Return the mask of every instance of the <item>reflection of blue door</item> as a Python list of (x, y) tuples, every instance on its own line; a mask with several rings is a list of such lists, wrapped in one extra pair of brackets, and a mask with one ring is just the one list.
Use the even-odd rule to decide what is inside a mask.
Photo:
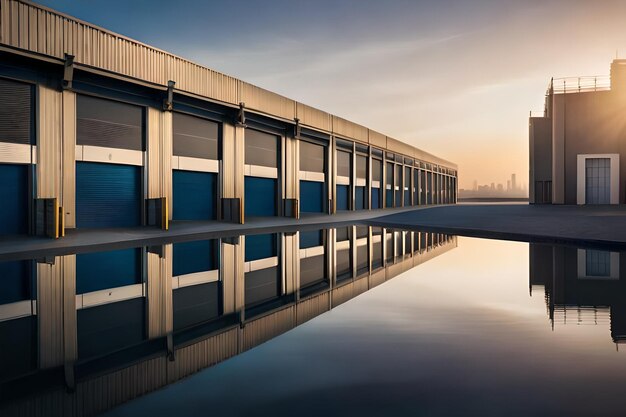
[(11, 234), (23, 234), (28, 233), (28, 171), (31, 165), (4, 164), (0, 164), (0, 195), (2, 198), (2, 203), (0, 206), (0, 212), (2, 219), (0, 222), (0, 235)]
[(77, 331), (79, 360), (111, 353), (137, 344), (144, 340), (145, 334), (145, 305), (144, 298), (136, 298), (129, 300), (78, 310), (77, 315)]
[(217, 256), (217, 244), (215, 240), (203, 240), (173, 244), (173, 275), (178, 276), (193, 273), (214, 270), (218, 268), (216, 260)]
[(142, 251), (138, 248), (101, 252), (78, 254), (76, 256), (76, 290), (77, 294), (141, 283), (142, 279)]
[(30, 261), (7, 261), (5, 262), (0, 262), (0, 305), (17, 302), (30, 299), (34, 294), (33, 288), (35, 280), (31, 278), (31, 268)]
[(216, 218), (217, 179), (217, 175), (213, 173), (173, 170), (173, 220), (211, 220)]
[(246, 217), (253, 216), (277, 216), (277, 211), (276, 206), (277, 180), (272, 178), (265, 178), (245, 176), (245, 210), (244, 212)]
[(336, 210), (349, 210), (349, 185), (336, 185)]
[(305, 212), (324, 213), (324, 183), (320, 182), (308, 181), (300, 181), (300, 211)]
[(81, 228), (130, 227), (141, 225), (142, 178), (141, 173), (141, 167), (128, 165), (108, 164), (85, 162), (76, 162), (76, 227)]

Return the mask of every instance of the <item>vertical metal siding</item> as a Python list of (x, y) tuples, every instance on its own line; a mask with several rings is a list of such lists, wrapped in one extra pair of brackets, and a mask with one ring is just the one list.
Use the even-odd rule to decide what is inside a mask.
[(297, 325), (302, 324), (329, 310), (329, 302), (330, 292), (325, 292), (323, 293), (306, 299), (297, 304), (296, 309), (297, 307)]
[(148, 320), (148, 337), (152, 339), (163, 336), (172, 331), (173, 327), (172, 290), (172, 261), (173, 255), (172, 248), (172, 244), (164, 245), (164, 256), (160, 258), (158, 254), (148, 253), (147, 258), (148, 281), (147, 286)]
[(65, 363), (70, 363), (78, 359), (77, 334), (76, 294), (76, 255), (69, 255), (57, 258), (61, 265), (63, 277), (63, 329), (64, 359)]
[(332, 132), (332, 126), (331, 115), (328, 113), (298, 102), (296, 105), (296, 116), (300, 121), (304, 125), (323, 130), (327, 132)]
[[(220, 272), (220, 276), (222, 281), (223, 297), (223, 313), (227, 314), (239, 311), (244, 306), (244, 244), (242, 243), (235, 245), (221, 243)], [(239, 239), (243, 241), (245, 238)]]
[(246, 351), (295, 327), (295, 306), (290, 306), (279, 311), (246, 323), (242, 331), (242, 351)]
[(61, 163), (62, 159), (62, 93), (52, 89), (39, 85), (37, 89), (38, 100), (37, 117), (37, 164), (36, 168), (37, 176), (37, 198), (60, 198), (61, 183), (62, 175)]
[(332, 304), (333, 308), (353, 298), (353, 283), (352, 282), (345, 284), (333, 289), (332, 292)]
[(281, 259), (283, 263), (282, 272), (283, 270), (285, 284), (284, 289), (284, 294), (293, 294), (300, 288), (300, 255), (299, 257), (300, 244), (299, 233), (293, 234), (285, 234), (281, 235), (281, 244), (282, 248), (281, 255)]
[(42, 369), (50, 368), (62, 365), (64, 360), (63, 313), (63, 278), (61, 265), (58, 261), (53, 264), (37, 264), (37, 311), (39, 335), (39, 364)]
[(244, 140), (244, 128), (224, 123), (222, 131), (223, 133), (223, 143), (222, 147), (223, 151), (222, 164), (222, 196), (225, 198), (239, 198), (243, 199), (244, 183), (244, 155), (245, 151)]
[(294, 138), (288, 137), (285, 140), (285, 179), (284, 183), (285, 187), (285, 198), (292, 199), (299, 198), (299, 185), (300, 157), (300, 141)]
[(368, 143), (368, 129), (363, 126), (357, 124), (342, 118), (336, 116), (332, 116), (332, 130), (334, 134), (336, 134), (365, 143)]
[(292, 100), (269, 91), (239, 80), (240, 101), (245, 103), (246, 107), (252, 109), (265, 113), (287, 119), (292, 121), (296, 116), (296, 103)]
[(76, 192), (75, 173), (76, 121), (76, 97), (75, 93), (68, 91), (63, 91), (62, 96), (62, 196), (62, 200), (60, 204), (63, 208), (65, 219), (65, 228), (76, 228), (75, 197)]
[(168, 383), (170, 383), (192, 374), (234, 356), (238, 353), (238, 329), (231, 329), (201, 341), (177, 350), (176, 351), (176, 361), (168, 363)]
[(172, 195), (172, 139), (173, 135), (172, 126), (172, 112), (164, 112), (158, 109), (150, 108), (148, 110), (147, 158), (148, 160), (147, 168), (148, 192), (148, 198), (155, 198), (166, 197), (168, 200), (169, 215), (171, 220), (173, 206)]

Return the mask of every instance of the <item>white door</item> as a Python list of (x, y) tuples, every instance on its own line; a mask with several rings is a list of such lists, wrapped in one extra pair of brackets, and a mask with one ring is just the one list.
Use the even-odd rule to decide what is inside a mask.
[(586, 158), (585, 163), (585, 204), (610, 204), (610, 173), (611, 169), (610, 158)]

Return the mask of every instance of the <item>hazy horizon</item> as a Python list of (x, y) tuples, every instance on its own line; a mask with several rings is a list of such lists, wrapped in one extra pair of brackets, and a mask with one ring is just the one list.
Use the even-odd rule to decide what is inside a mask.
[(294, 99), (356, 122), (457, 163), (460, 171), (459, 188), (471, 189), (473, 183), (505, 183), (511, 173), (516, 173), (520, 183), (528, 183), (528, 112), (542, 110), (545, 90), (551, 77), (608, 74), (611, 61), (626, 43), (621, 16), (626, 16), (626, 3), (614, 0), (594, 2), (578, 1), (452, 1), (323, 1), (313, 2), (295, 1), (189, 2), (138, 1), (130, 2), (94, 0), (88, 3), (60, 0), (40, 3)]

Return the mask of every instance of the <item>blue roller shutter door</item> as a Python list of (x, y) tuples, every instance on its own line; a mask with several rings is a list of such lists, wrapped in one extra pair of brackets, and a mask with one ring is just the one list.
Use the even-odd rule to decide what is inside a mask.
[(336, 203), (336, 210), (349, 210), (349, 185), (337, 185), (336, 190), (337, 190)]
[(3, 201), (0, 207), (0, 215), (2, 219), (0, 223), (0, 235), (17, 234), (23, 234), (28, 233), (28, 214), (29, 210), (28, 197), (29, 188), (28, 183), (30, 165), (4, 164), (0, 164), (0, 196), (2, 196)]
[(405, 166), (404, 185), (403, 183), (404, 189), (404, 206), (407, 207), (411, 205), (411, 168)]
[[(216, 208), (217, 204), (217, 174), (209, 172), (183, 170), (173, 170), (173, 220), (213, 220), (217, 218)], [(182, 113), (173, 113), (173, 156), (201, 159), (205, 161), (217, 161), (219, 157), (218, 143), (219, 139), (219, 123)]]
[(174, 220), (216, 220), (217, 175), (213, 173), (173, 170), (173, 216)]
[[(339, 177), (348, 178), (352, 185), (352, 153), (344, 151), (337, 150), (336, 154), (337, 162), (337, 176)], [(350, 208), (351, 194), (350, 185), (344, 184), (336, 184), (336, 210), (349, 210)]]
[[(306, 212), (321, 213), (326, 211), (325, 183), (321, 182), (302, 180), (300, 182), (300, 194), (299, 198), (300, 204), (300, 212)], [(327, 148), (325, 146), (301, 140), (300, 143), (300, 171), (317, 173), (324, 175), (326, 166), (325, 157)]]
[[(276, 216), (278, 213), (277, 207), (278, 193), (278, 182), (277, 178), (273, 178), (252, 176), (246, 176), (244, 180), (244, 186), (245, 190), (244, 195), (244, 213), (245, 217), (251, 217)], [(250, 129), (246, 129), (245, 138), (245, 164), (247, 165), (271, 168), (278, 170), (278, 161), (279, 137), (274, 135)]]
[(380, 205), (380, 188), (373, 188), (371, 189), (372, 197), (372, 201), (371, 205), (372, 209), (377, 209), (381, 208)]
[(277, 184), (277, 179), (254, 177), (247, 176), (245, 179), (245, 217), (260, 216), (277, 216), (276, 204)]
[(356, 210), (362, 210), (366, 208), (366, 196), (365, 187), (361, 186), (357, 186), (356, 188), (355, 186), (355, 206)]
[(141, 225), (141, 206), (142, 184), (141, 167), (136, 166), (82, 162), (76, 162), (76, 224), (78, 228), (132, 227)]
[(303, 212), (324, 213), (324, 183), (320, 182), (308, 181), (300, 181), (300, 211)]

